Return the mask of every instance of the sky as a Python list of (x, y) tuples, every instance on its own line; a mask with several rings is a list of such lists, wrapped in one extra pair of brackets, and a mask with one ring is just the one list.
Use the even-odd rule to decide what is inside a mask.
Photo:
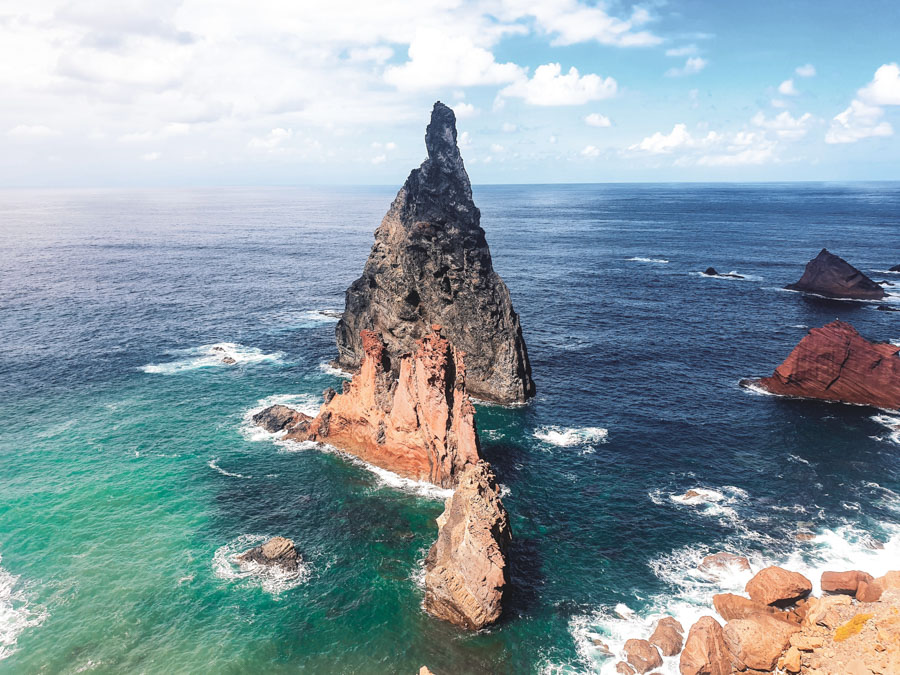
[(70, 187), (354, 184), (395, 185), (424, 159), (424, 129), (433, 102), (439, 99), (457, 111), (461, 152), (475, 184), (670, 181), (900, 180), (900, 0), (733, 0), (648, 0), (644, 2), (573, 0), (149, 0), (0, 0), (0, 187)]

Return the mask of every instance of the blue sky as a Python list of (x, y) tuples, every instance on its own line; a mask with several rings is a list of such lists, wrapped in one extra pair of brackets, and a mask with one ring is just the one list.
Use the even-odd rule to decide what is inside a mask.
[(0, 80), (5, 100), (0, 109), (0, 186), (399, 184), (424, 155), (423, 134), (431, 104), (439, 99), (457, 109), (463, 156), (475, 183), (634, 181), (900, 180), (900, 1), (876, 0), (853, 4), (832, 1), (752, 2), (689, 0), (596, 3), (585, 0), (385, 0), (379, 3), (248, 0), (34, 0), (0, 5)]

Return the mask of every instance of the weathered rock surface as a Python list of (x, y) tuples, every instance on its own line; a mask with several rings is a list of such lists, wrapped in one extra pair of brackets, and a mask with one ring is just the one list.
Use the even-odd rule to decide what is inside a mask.
[(859, 585), (861, 581), (868, 583), (873, 582), (873, 577), (867, 573), (855, 569), (854, 571), (838, 572), (827, 571), (822, 573), (820, 586), (823, 592), (830, 593), (844, 594), (848, 595), (855, 596)]
[(636, 672), (642, 675), (657, 667), (662, 666), (662, 659), (659, 652), (656, 647), (647, 640), (641, 639), (628, 639), (624, 646), (627, 662), (634, 668)]
[(838, 401), (894, 409), (900, 407), (900, 346), (887, 343), (873, 343), (862, 337), (849, 323), (835, 321), (822, 327), (810, 330), (781, 365), (776, 368), (773, 376), (760, 379), (741, 381), (745, 385), (754, 385), (772, 393), (780, 395)]
[(272, 406), (253, 417), (272, 430), (288, 418), (281, 428), (288, 429), (285, 438), (290, 440), (323, 442), (355, 455), (370, 463), (403, 476), (448, 488), (456, 486), (461, 471), (479, 461), (479, 445), (474, 419), (474, 409), (466, 390), (466, 372), (462, 357), (440, 333), (440, 326), (433, 326), (433, 332), (417, 341), (414, 354), (401, 359), (397, 375), (390, 369), (383, 343), (374, 333), (365, 330), (362, 337), (366, 355), (359, 371), (352, 379), (345, 393), (339, 394), (330, 389), (325, 392), (325, 401), (314, 419), (296, 411), (289, 417), (283, 406)]
[(418, 169), (413, 170), (376, 231), (375, 242), (361, 277), (346, 290), (346, 308), (335, 330), (338, 350), (336, 365), (351, 372), (359, 366), (366, 353), (359, 334), (365, 329), (381, 334), (386, 346), (386, 354), (395, 371), (402, 355), (413, 352), (416, 341), (428, 333), (430, 324), (439, 323), (454, 346), (466, 355), (469, 391), (474, 397), (506, 404), (520, 403), (534, 395), (535, 386), (518, 316), (513, 309), (508, 289), (494, 269), (477, 208), (472, 199), (471, 186), (458, 149), (455, 115), (451, 109), (439, 102), (434, 106), (425, 139), (428, 157)]
[(252, 418), (255, 425), (263, 427), (266, 431), (273, 432), (278, 432), (282, 430), (286, 427), (294, 425), (308, 417), (289, 407), (282, 405), (274, 405), (255, 414)]
[(782, 606), (791, 604), (807, 596), (812, 591), (812, 584), (804, 575), (775, 566), (770, 566), (757, 573), (746, 585), (745, 589), (752, 600), (767, 605), (775, 605)]
[(665, 617), (659, 620), (648, 642), (657, 647), (663, 656), (672, 656), (677, 654), (681, 651), (684, 640), (683, 636), (684, 632), (683, 627), (679, 621), (672, 617)]
[(251, 562), (269, 567), (279, 567), (288, 572), (294, 572), (302, 562), (301, 555), (297, 552), (293, 540), (278, 536), (267, 541), (261, 545), (253, 548), (238, 556), (237, 559), (242, 562)]
[(758, 614), (751, 618), (728, 621), (724, 629), (726, 646), (737, 662), (750, 669), (764, 671), (772, 670), (789, 643), (791, 636), (800, 630), (800, 626), (780, 621), (768, 615)]
[(713, 595), (713, 604), (718, 614), (726, 621), (749, 618), (759, 614), (765, 614), (779, 620), (791, 623), (799, 623), (799, 618), (790, 613), (781, 611), (774, 607), (742, 596), (727, 593)]
[(684, 649), (681, 654), (679, 667), (681, 675), (731, 675), (732, 671), (731, 658), (726, 646), (723, 628), (715, 619), (709, 616), (703, 616), (690, 628)]
[(815, 258), (807, 264), (804, 274), (798, 282), (786, 286), (787, 289), (801, 291), (833, 298), (879, 300), (885, 297), (885, 291), (866, 275), (842, 259), (823, 248)]
[(894, 272), (900, 272), (900, 265), (896, 265), (889, 268), (889, 271)]
[(507, 551), (511, 537), (508, 515), (501, 502), (499, 489), (488, 464), (482, 461), (465, 468), (454, 494), (447, 500), (444, 511), (438, 519), (438, 537), (425, 559), (425, 588), (424, 607), (430, 614), (470, 630), (477, 630), (497, 621), (501, 614), (503, 597), (508, 578)]

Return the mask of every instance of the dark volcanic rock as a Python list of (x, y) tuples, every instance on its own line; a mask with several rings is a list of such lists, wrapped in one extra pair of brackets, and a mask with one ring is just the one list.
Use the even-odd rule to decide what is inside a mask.
[(900, 311), (900, 309), (886, 305), (879, 305), (876, 309), (880, 311), (896, 312)]
[(890, 268), (889, 267), (889, 271), (894, 272), (900, 272), (900, 265), (896, 265)]
[(434, 107), (425, 136), (428, 158), (410, 174), (375, 233), (375, 242), (361, 277), (347, 289), (345, 311), (335, 330), (339, 354), (335, 365), (347, 370), (358, 369), (365, 354), (360, 338), (361, 330), (372, 330), (384, 340), (389, 363), (396, 372), (400, 357), (413, 352), (416, 341), (428, 333), (432, 324), (442, 324), (445, 335), (466, 358), (468, 391), (475, 397), (507, 404), (523, 402), (534, 394), (535, 386), (518, 316), (513, 309), (508, 289), (492, 267), (491, 256), (480, 221), (480, 213), (473, 203), (470, 183), (458, 149), (455, 116), (451, 109), (439, 102)]
[(274, 537), (263, 544), (247, 551), (236, 558), (241, 562), (252, 562), (266, 566), (277, 566), (288, 572), (296, 571), (302, 560), (292, 541), (283, 537)]
[(286, 427), (291, 426), (302, 420), (309, 418), (301, 413), (286, 406), (282, 405), (275, 405), (269, 407), (254, 415), (252, 419), (255, 425), (263, 427), (267, 431), (274, 433), (282, 430)]
[(703, 273), (704, 275), (709, 276), (713, 276), (731, 278), (742, 279), (745, 278), (741, 275), (730, 273), (719, 273), (714, 267), (708, 267)]
[(781, 365), (776, 368), (773, 376), (755, 380), (742, 381), (743, 385), (756, 386), (775, 394), (797, 397), (811, 398), (867, 405), (890, 409), (900, 408), (900, 347), (889, 343), (873, 343), (860, 336), (851, 324), (835, 320), (823, 327), (810, 330)]
[(878, 300), (884, 298), (885, 294), (884, 290), (867, 276), (841, 258), (824, 249), (807, 265), (804, 273), (797, 283), (786, 285), (786, 289), (806, 292), (829, 297), (847, 299), (871, 299)]

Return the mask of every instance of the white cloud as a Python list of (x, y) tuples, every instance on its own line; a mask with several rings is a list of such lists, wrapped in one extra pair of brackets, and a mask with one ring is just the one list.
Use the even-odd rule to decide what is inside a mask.
[(531, 79), (521, 79), (500, 91), (502, 96), (523, 98), (528, 104), (544, 106), (578, 105), (615, 96), (618, 86), (616, 81), (610, 77), (602, 78), (595, 74), (580, 75), (577, 68), (571, 67), (567, 74), (562, 74), (560, 63), (550, 63), (538, 67)]
[(890, 136), (894, 133), (892, 126), (887, 122), (881, 120), (884, 113), (883, 108), (872, 106), (855, 99), (846, 110), (834, 117), (825, 138), (826, 143), (833, 144), (851, 143), (865, 138)]
[(278, 151), (285, 141), (289, 140), (293, 135), (293, 129), (275, 128), (263, 137), (257, 137), (250, 140), (247, 146), (251, 149), (272, 152)]
[(144, 161), (155, 161), (161, 158), (161, 152), (151, 152), (140, 155), (140, 159)]
[(458, 135), (458, 146), (461, 148), (465, 148), (470, 147), (472, 143), (470, 135), (468, 131), (464, 131)]
[(794, 96), (799, 94), (799, 91), (795, 87), (793, 79), (789, 79), (784, 81), (780, 84), (777, 91), (783, 95), (790, 96)]
[(864, 102), (871, 105), (900, 105), (900, 67), (896, 62), (880, 66), (877, 70), (872, 81), (858, 92), (859, 98)]
[(499, 144), (495, 143), (490, 146), (491, 153), (498, 154), (504, 152), (505, 150), (504, 146), (503, 146)]
[(586, 145), (582, 150), (580, 154), (583, 156), (590, 158), (594, 158), (598, 157), (601, 153), (600, 149), (593, 145)]
[(382, 154), (372, 158), (371, 163), (374, 165), (376, 165), (384, 163), (387, 161), (387, 156), (384, 154)]
[(14, 138), (45, 138), (59, 135), (60, 132), (43, 125), (28, 125), (20, 124), (8, 130), (7, 135)]
[(552, 135), (548, 138), (548, 142), (551, 144), (555, 144), (558, 142), (558, 138), (556, 135)]
[(501, 127), (501, 131), (504, 133), (515, 133), (518, 129), (518, 125), (508, 122), (504, 122)]
[(455, 114), (458, 119), (464, 119), (472, 117), (478, 114), (477, 108), (471, 104), (463, 102), (459, 102), (451, 106)]
[(399, 66), (388, 67), (385, 71), (384, 78), (386, 82), (402, 90), (432, 90), (444, 87), (461, 86), (495, 85), (508, 83), (522, 78), (526, 75), (521, 67), (513, 63), (498, 63), (488, 49), (475, 45), (471, 39), (465, 36), (458, 36), (436, 29), (419, 29), (408, 50), (409, 61)]
[(598, 113), (591, 113), (584, 118), (585, 123), (590, 126), (597, 127), (610, 127), (612, 123), (608, 117)]
[(698, 49), (695, 43), (683, 46), (669, 49), (665, 52), (666, 56), (673, 57), (679, 57), (696, 55), (698, 53)]
[(689, 57), (683, 67), (679, 68), (670, 68), (665, 74), (669, 77), (677, 77), (690, 75), (698, 73), (704, 69), (708, 65), (708, 61), (700, 57)]
[(581, 4), (575, 0), (502, 0), (500, 16), (533, 16), (537, 25), (542, 31), (555, 36), (552, 44), (558, 46), (570, 45), (583, 42), (595, 41), (602, 44), (624, 47), (649, 46), (658, 44), (663, 40), (647, 31), (634, 31), (634, 28), (648, 22), (652, 18), (644, 8), (635, 8), (630, 18), (625, 20), (610, 16), (602, 6)]
[(668, 154), (679, 148), (693, 145), (694, 141), (685, 124), (681, 123), (675, 125), (669, 134), (665, 134), (657, 132), (650, 136), (646, 137), (639, 143), (629, 147), (630, 150), (646, 152), (652, 154)]
[(759, 127), (773, 131), (779, 138), (794, 139), (800, 138), (806, 135), (814, 119), (811, 113), (806, 113), (799, 117), (795, 118), (791, 115), (789, 111), (783, 111), (771, 119), (767, 119), (763, 112), (759, 112), (752, 118), (751, 123)]
[(806, 64), (796, 68), (795, 71), (796, 74), (801, 77), (812, 77), (816, 75), (816, 70), (813, 64)]
[(389, 60), (393, 55), (394, 51), (390, 47), (382, 46), (359, 48), (354, 48), (349, 51), (348, 56), (349, 60), (355, 62), (372, 62), (378, 64), (382, 64)]

